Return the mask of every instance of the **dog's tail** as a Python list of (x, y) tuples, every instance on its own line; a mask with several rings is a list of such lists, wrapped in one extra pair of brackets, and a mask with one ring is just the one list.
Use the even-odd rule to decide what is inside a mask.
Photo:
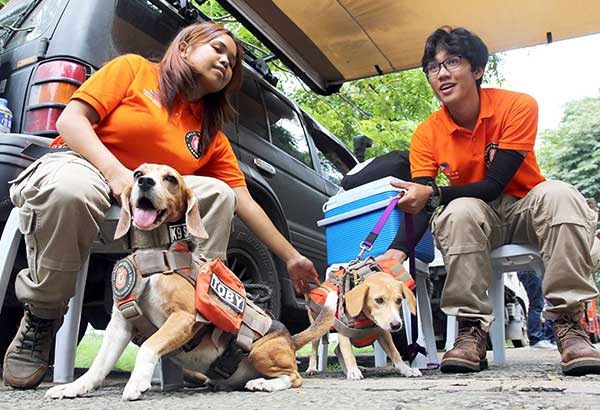
[(336, 292), (330, 292), (327, 297), (325, 302), (319, 314), (318, 315), (306, 330), (292, 336), (292, 341), (294, 346), (294, 350), (297, 350), (307, 344), (323, 336), (331, 327), (334, 321), (338, 297)]

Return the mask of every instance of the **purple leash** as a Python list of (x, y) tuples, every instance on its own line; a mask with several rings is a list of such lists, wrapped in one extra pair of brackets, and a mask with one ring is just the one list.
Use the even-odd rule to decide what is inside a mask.
[(392, 212), (396, 206), (399, 200), (403, 194), (403, 191), (401, 196), (397, 196), (393, 197), (390, 201), (383, 213), (365, 240), (361, 242), (360, 246), (361, 250), (356, 259), (356, 261), (360, 261), (365, 252), (367, 252), (371, 250), (375, 241), (380, 233)]

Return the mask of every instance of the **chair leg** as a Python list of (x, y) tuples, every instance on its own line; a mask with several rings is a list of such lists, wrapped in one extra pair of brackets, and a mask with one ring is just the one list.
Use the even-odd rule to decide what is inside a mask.
[(17, 254), (20, 242), (22, 238), (22, 234), (19, 229), (19, 208), (13, 208), (5, 224), (0, 241), (0, 313), (2, 308), (13, 268), (15, 259)]
[(319, 343), (318, 351), (317, 364), (318, 371), (322, 373), (322, 372), (326, 371), (327, 367), (328, 355), (329, 333), (327, 333), (321, 337)]
[(74, 367), (83, 301), (89, 263), (89, 255), (83, 264), (81, 271), (77, 275), (75, 294), (69, 302), (69, 307), (64, 319), (64, 321), (56, 336), (55, 348), (54, 371), (54, 376), (53, 381), (56, 383), (72, 382), (74, 378)]
[(504, 305), (504, 274), (501, 272), (493, 272), (489, 293), (493, 309), (494, 320), (491, 326), (490, 333), (494, 355), (494, 365), (502, 365), (506, 363), (505, 340)]
[(456, 316), (451, 315), (447, 316), (446, 339), (445, 347), (445, 351), (448, 351), (453, 348), (455, 341), (457, 333), (457, 320)]
[(165, 357), (160, 359), (155, 368), (155, 374), (157, 369), (158, 370), (160, 381), (161, 391), (171, 391), (178, 390), (182, 389), (184, 385), (183, 376), (183, 368), (179, 365), (175, 363), (169, 358)]
[(417, 290), (417, 307), (419, 331), (419, 338), (418, 342), (422, 344), (424, 338), (424, 343), (427, 353), (429, 363), (434, 364), (439, 364), (437, 353), (437, 348), (433, 326), (433, 322), (430, 299), (427, 291), (427, 287), (426, 283), (427, 275), (417, 272), (416, 278)]
[(383, 367), (387, 366), (387, 355), (377, 340), (374, 343), (374, 353), (375, 367)]

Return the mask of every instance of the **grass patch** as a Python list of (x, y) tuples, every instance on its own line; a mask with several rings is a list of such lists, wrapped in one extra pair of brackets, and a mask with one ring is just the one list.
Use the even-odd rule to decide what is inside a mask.
[[(102, 336), (87, 333), (79, 344), (76, 352), (75, 367), (80, 368), (89, 368), (97, 355), (102, 342)], [(135, 345), (130, 343), (113, 368), (115, 370), (131, 372), (133, 369), (137, 352), (139, 348)]]
[[(374, 354), (374, 347), (371, 345), (364, 347), (359, 348), (352, 346), (352, 350), (354, 354)], [(297, 356), (310, 356), (312, 349), (312, 344), (307, 344), (301, 348), (296, 352)], [(328, 354), (334, 354), (335, 347), (337, 346), (337, 342), (328, 344)]]

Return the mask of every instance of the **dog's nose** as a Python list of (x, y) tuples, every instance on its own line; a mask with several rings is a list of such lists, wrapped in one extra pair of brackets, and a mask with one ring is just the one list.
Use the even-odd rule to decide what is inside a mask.
[(393, 332), (399, 331), (402, 327), (402, 322), (400, 321), (393, 321), (395, 322), (390, 322), (390, 330)]
[(137, 183), (140, 189), (141, 190), (145, 192), (152, 188), (156, 184), (153, 178), (149, 177), (142, 177), (144, 176), (137, 178)]

